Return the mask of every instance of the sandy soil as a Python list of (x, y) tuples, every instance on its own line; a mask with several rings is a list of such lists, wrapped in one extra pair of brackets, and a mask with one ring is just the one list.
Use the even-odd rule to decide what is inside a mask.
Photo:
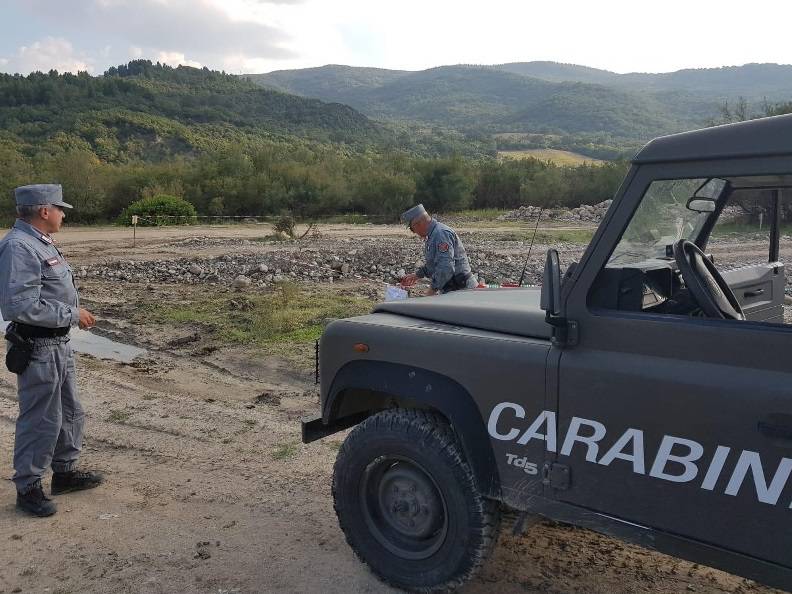
[[(106, 471), (107, 483), (94, 491), (58, 496), (59, 513), (48, 519), (31, 519), (14, 510), (14, 487), (9, 480), (0, 484), (0, 594), (23, 592), (74, 593), (91, 592), (124, 593), (389, 592), (352, 554), (336, 522), (330, 496), (331, 468), (343, 434), (308, 445), (300, 444), (299, 417), (318, 410), (310, 360), (300, 364), (239, 347), (218, 349), (182, 329), (131, 325), (128, 316), (139, 292), (152, 289), (93, 281), (84, 283), (83, 298), (98, 313), (100, 331), (149, 349), (149, 354), (129, 364), (78, 355), (79, 383), (87, 415), (84, 466)], [(518, 538), (505, 530), (492, 558), (464, 592), (544, 593), (679, 592), (773, 592), (748, 580), (635, 547), (580, 529), (544, 522)], [(253, 227), (144, 230), (133, 250), (128, 230), (106, 229), (65, 230), (58, 238), (74, 266), (110, 259), (177, 257), (179, 249), (172, 244), (191, 234), (221, 237), (256, 237), (267, 233)], [(16, 402), (15, 376), (2, 369), (0, 377), (0, 462), (5, 477), (10, 478)], [(166, 299), (198, 287), (155, 287), (156, 297)], [(338, 226), (321, 230), (328, 236), (350, 234), (350, 229)], [(371, 232), (408, 235), (395, 227)]]

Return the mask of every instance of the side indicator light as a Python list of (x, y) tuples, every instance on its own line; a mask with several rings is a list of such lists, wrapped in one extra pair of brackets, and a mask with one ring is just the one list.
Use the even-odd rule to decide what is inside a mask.
[(357, 343), (353, 345), (353, 350), (360, 353), (366, 353), (369, 351), (369, 347), (367, 344), (363, 343)]

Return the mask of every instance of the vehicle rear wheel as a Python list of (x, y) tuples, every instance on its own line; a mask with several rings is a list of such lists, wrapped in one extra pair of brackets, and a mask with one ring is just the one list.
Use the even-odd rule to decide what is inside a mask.
[(426, 592), (453, 589), (467, 581), (486, 559), (496, 542), (500, 523), (500, 512), (497, 502), (485, 499), (477, 490), (473, 475), (454, 432), (441, 416), (422, 411), (394, 409), (370, 417), (351, 432), (339, 452), (334, 469), (333, 492), (335, 509), (348, 542), (356, 554), (384, 581), (401, 588)]

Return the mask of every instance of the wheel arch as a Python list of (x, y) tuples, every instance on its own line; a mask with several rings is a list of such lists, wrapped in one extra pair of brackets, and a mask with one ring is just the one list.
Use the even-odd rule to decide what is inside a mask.
[(478, 489), (486, 497), (501, 500), (500, 480), (494, 454), (482, 415), (470, 393), (456, 381), (442, 374), (418, 367), (380, 361), (360, 360), (347, 363), (336, 374), (325, 398), (322, 414), (322, 422), (326, 425), (338, 425), (342, 428), (361, 421), (373, 414), (391, 408), (414, 408), (434, 411), (444, 417), (454, 430), (473, 472)]

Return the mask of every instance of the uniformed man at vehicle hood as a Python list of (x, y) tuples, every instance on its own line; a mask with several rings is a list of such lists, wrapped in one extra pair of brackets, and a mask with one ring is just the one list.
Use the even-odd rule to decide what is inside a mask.
[(430, 294), (445, 293), (452, 291), (477, 287), (477, 282), (474, 277), (462, 242), (451, 228), (435, 220), (427, 212), (421, 203), (400, 215), (402, 220), (415, 233), (425, 240), (425, 263), (412, 274), (406, 275), (402, 280), (402, 286), (411, 286), (420, 278), (429, 278), (431, 282)]
[(94, 315), (79, 306), (79, 300), (71, 268), (53, 242), (51, 235), (60, 229), (67, 209), (73, 206), (63, 201), (61, 185), (39, 184), (16, 188), (15, 194), (18, 219), (11, 230), (0, 242), (0, 314), (10, 323), (7, 330), (8, 346), (7, 366), (17, 374), (19, 413), (16, 425), (14, 452), (14, 480), (17, 490), (17, 507), (36, 516), (49, 516), (56, 512), (56, 505), (44, 493), (41, 483), (43, 473), (51, 467), (53, 474), (51, 492), (57, 494), (95, 487), (103, 481), (99, 473), (77, 471), (76, 464), (82, 445), (84, 413), (77, 396), (74, 355), (69, 339), (70, 327), (90, 328), (95, 322)]

